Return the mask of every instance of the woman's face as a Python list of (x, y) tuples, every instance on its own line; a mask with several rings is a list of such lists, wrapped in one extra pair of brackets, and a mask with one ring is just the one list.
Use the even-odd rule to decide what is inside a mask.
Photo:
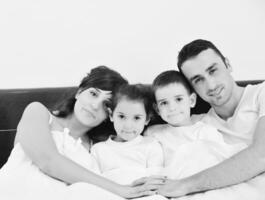
[(97, 126), (103, 122), (107, 117), (107, 112), (104, 104), (105, 102), (110, 100), (111, 96), (111, 91), (99, 90), (101, 89), (91, 87), (83, 91), (77, 93), (76, 96), (76, 102), (74, 108), (74, 113), (77, 119), (84, 125), (92, 128)]

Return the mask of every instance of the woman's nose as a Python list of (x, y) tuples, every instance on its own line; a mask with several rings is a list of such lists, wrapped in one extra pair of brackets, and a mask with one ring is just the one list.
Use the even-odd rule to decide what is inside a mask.
[(91, 105), (91, 106), (94, 110), (98, 110), (102, 104), (102, 101), (96, 100), (92, 102)]

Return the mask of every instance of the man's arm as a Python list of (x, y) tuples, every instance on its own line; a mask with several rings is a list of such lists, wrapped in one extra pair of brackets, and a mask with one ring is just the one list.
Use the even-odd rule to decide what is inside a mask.
[(220, 188), (240, 183), (248, 180), (252, 178), (265, 171), (265, 115), (258, 120), (255, 131), (254, 135), (253, 142), (249, 147), (245, 149), (219, 164), (187, 178), (179, 180), (169, 180), (164, 186), (159, 189), (159, 193), (165, 196), (172, 197), (176, 197), (185, 195), (190, 193)]

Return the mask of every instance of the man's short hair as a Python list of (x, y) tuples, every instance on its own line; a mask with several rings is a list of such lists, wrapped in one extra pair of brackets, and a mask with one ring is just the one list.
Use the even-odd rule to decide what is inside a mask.
[(226, 66), (225, 58), (218, 48), (211, 42), (206, 40), (201, 39), (197, 39), (185, 45), (181, 50), (178, 55), (178, 61), (177, 63), (179, 71), (182, 72), (181, 68), (183, 63), (189, 59), (194, 57), (196, 56), (203, 51), (208, 49), (212, 49), (216, 54), (220, 56)]

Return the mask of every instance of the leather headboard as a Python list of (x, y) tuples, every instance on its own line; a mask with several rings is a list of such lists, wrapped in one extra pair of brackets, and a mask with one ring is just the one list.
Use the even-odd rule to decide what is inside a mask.
[[(60, 101), (70, 92), (76, 92), (78, 88), (74, 87), (59, 87), (57, 88), (44, 88), (22, 89), (1, 89), (0, 92), (0, 168), (5, 162), (8, 157), (13, 146), (13, 142), (16, 132), (16, 128), (24, 110), (27, 105), (31, 102), (38, 101), (42, 103), (51, 110), (55, 104)], [(208, 111), (210, 107), (208, 104), (199, 98), (198, 97), (197, 103), (194, 109), (192, 109), (192, 113), (204, 113)], [(242, 86), (244, 86), (247, 84), (256, 84), (262, 82), (261, 80), (251, 80), (249, 81), (238, 81), (237, 83)], [(157, 117), (149, 124), (161, 123), (161, 118)]]

